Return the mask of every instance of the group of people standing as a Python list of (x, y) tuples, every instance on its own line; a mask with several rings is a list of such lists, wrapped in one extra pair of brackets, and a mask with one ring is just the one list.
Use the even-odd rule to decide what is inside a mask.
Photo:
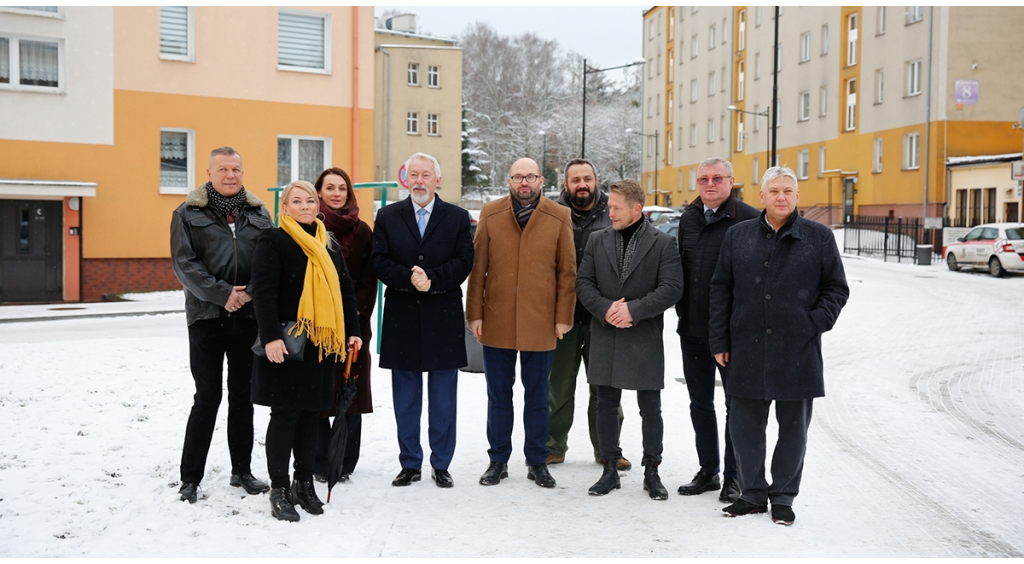
[[(621, 180), (601, 193), (595, 167), (583, 158), (567, 162), (559, 202), (541, 197), (545, 180), (535, 160), (518, 159), (508, 173), (509, 196), (484, 204), (474, 238), (468, 212), (438, 197), (442, 167), (432, 156), (417, 152), (404, 164), (410, 197), (379, 210), (373, 230), (360, 220), (347, 173), (332, 167), (315, 182), (293, 181), (282, 192), (279, 228), (274, 228), (261, 202), (242, 188), (241, 156), (228, 147), (211, 152), (208, 183), (191, 194), (172, 216), (174, 270), (185, 288), (192, 370), (197, 390), (186, 433), (181, 466), (181, 500), (196, 501), (221, 395), (221, 363), (228, 358), (230, 483), (254, 495), (271, 489), (272, 514), (279, 519), (298, 520), (295, 504), (314, 514), (323, 513), (313, 483), (325, 460), (326, 416), (347, 417), (349, 433), (342, 479), (353, 471), (359, 452), (360, 413), (371, 412), (368, 343), (377, 279), (387, 286), (381, 328), (380, 368), (390, 368), (401, 468), (391, 485), (408, 486), (422, 478), (423, 452), (420, 443), (424, 372), (427, 385), (431, 480), (440, 488), (455, 486), (449, 468), (455, 450), (458, 371), (467, 365), (466, 328), (482, 343), (488, 401), (486, 429), (489, 463), (478, 483), (493, 487), (509, 476), (516, 363), (524, 391), (523, 428), (527, 479), (546, 489), (557, 485), (548, 468), (565, 460), (580, 361), (585, 365), (590, 391), (588, 421), (595, 460), (602, 465), (602, 475), (588, 493), (601, 496), (621, 487), (620, 473), (633, 467), (620, 448), (622, 390), (636, 390), (642, 425), (643, 488), (652, 499), (668, 499), (659, 475), (664, 435), (660, 393), (664, 386), (664, 311), (675, 306), (700, 470), (678, 493), (689, 496), (720, 489), (727, 516), (764, 513), (771, 501), (773, 521), (793, 523), (792, 502), (798, 492), (813, 398), (824, 396), (820, 336), (832, 327), (850, 292), (830, 230), (799, 216), (797, 178), (788, 168), (771, 167), (761, 182), (762, 213), (732, 195), (732, 165), (723, 159), (707, 159), (698, 169), (699, 196), (681, 215), (678, 241), (651, 225), (642, 210), (646, 194), (635, 180)], [(270, 486), (252, 476), (252, 402), (272, 408), (266, 443)], [(347, 349), (360, 351), (352, 371), (359, 388), (350, 414), (331, 413), (336, 391), (347, 385), (338, 369)], [(769, 486), (764, 477), (766, 420), (773, 401), (780, 429)], [(720, 457), (714, 399), (716, 370), (726, 390), (725, 458)], [(302, 361), (287, 361), (284, 338), (299, 327), (309, 335)], [(249, 349), (257, 335), (267, 352), (255, 361)], [(295, 471), (289, 483), (288, 462), (293, 451)]]

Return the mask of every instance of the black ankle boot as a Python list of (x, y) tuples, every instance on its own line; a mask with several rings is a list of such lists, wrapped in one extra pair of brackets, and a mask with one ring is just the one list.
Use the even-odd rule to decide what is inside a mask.
[(609, 493), (614, 489), (620, 489), (620, 481), (617, 469), (618, 464), (618, 460), (603, 460), (603, 473), (600, 479), (589, 490), (590, 495), (605, 495)]
[(316, 494), (314, 485), (312, 481), (302, 481), (294, 480), (292, 486), (292, 503), (300, 506), (307, 512), (311, 514), (318, 515), (323, 514), (323, 504)]
[(272, 515), (279, 520), (290, 521), (294, 522), (299, 521), (300, 517), (296, 511), (292, 502), (291, 488), (286, 487), (280, 488), (272, 488), (269, 497), (272, 509)]
[(651, 499), (658, 500), (665, 500), (669, 497), (667, 490), (663, 485), (658, 473), (658, 463), (652, 463), (645, 466), (644, 490), (648, 492)]

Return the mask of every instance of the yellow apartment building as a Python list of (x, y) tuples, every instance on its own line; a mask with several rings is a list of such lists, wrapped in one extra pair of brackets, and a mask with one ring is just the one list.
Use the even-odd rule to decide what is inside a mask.
[[(96, 300), (109, 293), (179, 288), (170, 266), (169, 227), (171, 214), (190, 190), (205, 183), (208, 151), (227, 144), (243, 156), (246, 188), (272, 206), (275, 197), (267, 189), (295, 179), (313, 180), (324, 167), (341, 166), (358, 182), (373, 179), (373, 15), (371, 7), (40, 7), (0, 8), (0, 164), (0, 302)], [(373, 208), (368, 202), (362, 208), (370, 221)]]

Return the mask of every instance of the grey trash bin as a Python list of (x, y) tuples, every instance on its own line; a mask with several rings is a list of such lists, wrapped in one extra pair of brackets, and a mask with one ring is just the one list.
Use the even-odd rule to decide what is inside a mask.
[(932, 257), (932, 245), (929, 244), (925, 245), (916, 245), (917, 255), (917, 265), (931, 265)]

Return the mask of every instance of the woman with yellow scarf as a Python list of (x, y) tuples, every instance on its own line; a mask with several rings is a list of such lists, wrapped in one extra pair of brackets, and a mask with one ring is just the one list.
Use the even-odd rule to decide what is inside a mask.
[[(307, 181), (295, 181), (286, 186), (280, 200), (279, 228), (263, 231), (253, 255), (252, 274), (253, 300), (259, 328), (259, 338), (266, 351), (266, 357), (256, 357), (253, 367), (251, 398), (254, 404), (269, 406), (271, 411), (266, 440), (267, 463), (271, 481), (270, 499), (273, 516), (280, 520), (299, 521), (295, 505), (314, 515), (323, 513), (323, 504), (316, 494), (313, 479), (319, 412), (332, 407), (335, 363), (345, 359), (346, 343), (358, 349), (361, 343), (353, 283), (335, 242), (317, 216), (320, 202), (315, 188)], [(289, 335), (304, 334), (307, 338), (301, 360), (289, 360), (284, 340), (286, 331)], [(294, 450), (294, 481), (289, 481), (289, 459)]]

